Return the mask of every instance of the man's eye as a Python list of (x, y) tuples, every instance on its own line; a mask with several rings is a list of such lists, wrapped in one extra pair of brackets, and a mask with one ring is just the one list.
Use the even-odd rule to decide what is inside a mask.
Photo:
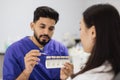
[(54, 27), (49, 28), (50, 31), (53, 31), (54, 29)]
[(40, 28), (45, 28), (45, 26), (40, 26)]

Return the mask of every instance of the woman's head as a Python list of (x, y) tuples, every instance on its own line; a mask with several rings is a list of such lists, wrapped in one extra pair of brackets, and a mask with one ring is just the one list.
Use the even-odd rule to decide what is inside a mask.
[(80, 37), (83, 48), (85, 52), (90, 53), (91, 53), (92, 50), (95, 44), (96, 33), (95, 28), (96, 27), (92, 26), (89, 28), (87, 27), (85, 22), (83, 18), (80, 22)]
[[(104, 63), (106, 60), (110, 62), (112, 65), (115, 72), (117, 73), (116, 69), (117, 70), (119, 69), (119, 72), (120, 70), (120, 65), (118, 65), (118, 63), (116, 66), (116, 62), (117, 64), (118, 62), (120, 55), (120, 17), (118, 12), (116, 8), (109, 4), (96, 4), (98, 5), (94, 5), (86, 9), (83, 14), (83, 20), (82, 18), (80, 27), (81, 29), (80, 36), (83, 47), (86, 52), (90, 52), (91, 54), (91, 55), (87, 63), (87, 65), (83, 71), (83, 72), (90, 69), (97, 67)], [(119, 68), (117, 66), (117, 65), (119, 66)]]

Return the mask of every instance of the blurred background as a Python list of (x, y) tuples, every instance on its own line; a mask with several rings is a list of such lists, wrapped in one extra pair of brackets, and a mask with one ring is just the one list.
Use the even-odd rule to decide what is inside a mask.
[(80, 20), (82, 17), (82, 13), (85, 9), (91, 5), (98, 3), (109, 3), (115, 6), (118, 10), (120, 13), (120, 1), (118, 0), (0, 0), (0, 29), (1, 27), (0, 34), (0, 72), (0, 77), (2, 80), (2, 65), (4, 57), (4, 53), (6, 49), (9, 45), (23, 37), (32, 35), (32, 31), (30, 28), (30, 22), (32, 22), (33, 18), (33, 13), (37, 6), (49, 6), (53, 8), (60, 13), (60, 18), (55, 28), (55, 32), (53, 36), (53, 38), (67, 46), (69, 50), (69, 54), (72, 56), (74, 56), (73, 61), (76, 68), (74, 69), (78, 69), (79, 67), (78, 63), (75, 63), (74, 61), (78, 60), (78, 58), (75, 58), (75, 56), (81, 55), (79, 54), (83, 52), (82, 49), (82, 47), (80, 43), (79, 36), (80, 35), (79, 28), (80, 27), (79, 24)]

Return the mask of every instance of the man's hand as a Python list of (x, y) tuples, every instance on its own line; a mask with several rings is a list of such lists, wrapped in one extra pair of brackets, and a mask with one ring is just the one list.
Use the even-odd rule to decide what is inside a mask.
[(68, 63), (65, 63), (63, 68), (61, 68), (60, 74), (60, 78), (61, 80), (65, 80), (70, 76), (73, 74), (73, 64), (66, 62)]
[(40, 50), (33, 50), (29, 51), (25, 56), (24, 59), (25, 64), (25, 68), (22, 73), (18, 76), (16, 80), (28, 80), (31, 73), (35, 65), (39, 63), (38, 62), (41, 60), (37, 57), (41, 55), (39, 51)]
[(25, 64), (25, 71), (29, 73), (31, 73), (35, 65), (39, 63), (38, 62), (41, 60), (37, 57), (41, 55), (39, 51), (40, 50), (32, 50), (28, 52), (24, 58)]

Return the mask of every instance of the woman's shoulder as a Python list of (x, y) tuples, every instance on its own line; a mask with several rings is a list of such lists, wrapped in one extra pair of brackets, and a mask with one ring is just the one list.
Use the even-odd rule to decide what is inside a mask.
[(81, 74), (75, 77), (73, 80), (113, 80), (114, 75), (110, 73), (111, 74), (103, 73), (96, 73), (92, 74), (94, 73), (90, 74), (91, 73), (87, 74), (83, 73), (84, 74)]
[(106, 61), (104, 64), (98, 67), (85, 72), (85, 73), (80, 74), (73, 79), (74, 80), (112, 80), (114, 76), (114, 71), (113, 73), (112, 67), (110, 63)]

